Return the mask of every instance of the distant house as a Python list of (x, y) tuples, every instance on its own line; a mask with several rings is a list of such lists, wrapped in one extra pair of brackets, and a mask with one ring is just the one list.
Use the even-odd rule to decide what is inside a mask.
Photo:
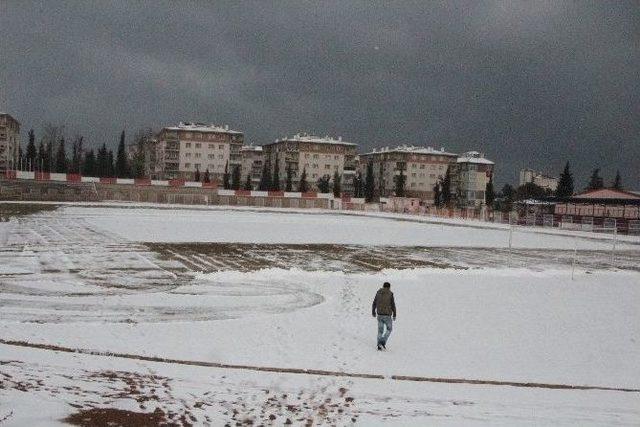
[(603, 188), (601, 189), (589, 190), (573, 196), (565, 202), (556, 204), (555, 209), (555, 213), (559, 215), (574, 215), (580, 217), (605, 218), (611, 218), (632, 220), (636, 220), (640, 219), (640, 194), (635, 192), (612, 189), (613, 188)]

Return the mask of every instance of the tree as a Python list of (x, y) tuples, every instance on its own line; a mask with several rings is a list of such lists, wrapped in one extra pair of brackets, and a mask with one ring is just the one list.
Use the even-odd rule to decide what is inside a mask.
[(114, 177), (115, 173), (114, 156), (113, 151), (109, 149), (107, 159), (107, 169), (108, 171), (107, 176), (110, 177)]
[(436, 182), (436, 183), (433, 188), (434, 199), (433, 199), (435, 207), (437, 208), (441, 207), (442, 203), (442, 199), (441, 186), (440, 182)]
[(451, 169), (448, 165), (444, 177), (441, 182), (441, 198), (442, 200), (441, 205), (449, 206), (451, 201)]
[(28, 170), (32, 171), (36, 169), (37, 159), (38, 155), (35, 143), (35, 136), (34, 131), (35, 130), (31, 129), (28, 134), (28, 143), (26, 149), (25, 159), (27, 168)]
[(230, 189), (230, 175), (228, 171), (228, 160), (225, 165), (225, 168), (223, 176), (223, 188), (226, 189)]
[(518, 200), (535, 199), (539, 199), (544, 198), (547, 194), (545, 189), (531, 182), (524, 184), (516, 189), (516, 199)]
[(46, 160), (47, 154), (47, 150), (42, 140), (41, 140), (38, 147), (38, 153), (36, 161), (35, 170), (37, 170), (43, 172), (45, 169)]
[(373, 163), (370, 161), (367, 165), (365, 180), (364, 187), (364, 193), (365, 201), (368, 203), (373, 201), (375, 193), (374, 175), (373, 170)]
[(402, 165), (400, 168), (400, 175), (395, 176), (395, 196), (398, 197), (405, 197), (405, 190), (406, 176), (404, 175), (404, 171)]
[(298, 192), (304, 193), (308, 191), (308, 186), (307, 179), (306, 168), (303, 168), (303, 172), (302, 172), (298, 186)]
[(115, 165), (115, 175), (119, 178), (128, 178), (130, 174), (128, 162), (125, 145), (125, 132), (123, 129), (120, 136), (120, 140), (118, 145), (116, 158)]
[(65, 141), (63, 136), (59, 141), (58, 148), (56, 153), (55, 166), (55, 173), (67, 173), (68, 163), (67, 156), (65, 146)]
[(568, 161), (567, 161), (564, 169), (560, 176), (560, 177), (556, 191), (556, 196), (559, 198), (567, 198), (572, 196), (574, 191), (574, 184), (572, 175), (570, 171), (570, 166)]
[(271, 182), (271, 178), (270, 169), (267, 164), (266, 161), (263, 166), (261, 177), (259, 184), (259, 190), (262, 191), (268, 191), (271, 187), (272, 183)]
[(82, 175), (91, 177), (96, 176), (96, 159), (93, 148), (86, 154), (82, 172)]
[(252, 190), (252, 184), (251, 173), (248, 173), (247, 176), (243, 189), (248, 191)]
[(196, 168), (196, 170), (194, 174), (194, 180), (195, 182), (199, 182), (200, 180), (200, 172), (198, 168)]
[(240, 165), (234, 165), (232, 173), (231, 182), (231, 188), (235, 190), (239, 190), (240, 189), (241, 179), (241, 170)]
[(46, 123), (43, 129), (41, 142), (43, 146), (43, 154), (41, 161), (43, 171), (50, 172), (54, 171), (55, 167), (54, 146), (59, 143), (60, 139), (63, 138), (64, 132), (64, 126), (57, 126), (50, 123)]
[(81, 168), (83, 149), (82, 150), (83, 140), (83, 136), (76, 136), (73, 143), (72, 148), (72, 153), (71, 164), (69, 169), (70, 173), (78, 174), (81, 173)]
[(210, 181), (210, 173), (208, 167), (205, 171), (203, 181), (205, 183), (209, 183)]
[(333, 193), (334, 197), (339, 198), (341, 194), (341, 176), (337, 170), (334, 172), (333, 181)]
[(509, 184), (505, 184), (502, 189), (500, 194), (501, 198), (500, 210), (504, 212), (508, 212), (512, 210), (513, 203), (516, 195), (515, 189)]
[(492, 180), (493, 175), (490, 175), (489, 180), (486, 185), (485, 194), (485, 204), (490, 207), (492, 207), (495, 199), (495, 197), (493, 185), (493, 178)]
[(109, 173), (108, 160), (108, 152), (105, 144), (103, 144), (98, 150), (96, 158), (95, 172), (98, 177), (107, 177)]
[(293, 190), (293, 172), (290, 164), (288, 164), (287, 167), (286, 172), (286, 176), (285, 191), (290, 192), (294, 191)]
[(587, 189), (590, 190), (600, 189), (604, 187), (603, 179), (599, 174), (600, 168), (595, 168), (597, 169), (594, 169), (589, 181), (589, 183)]
[(359, 198), (363, 197), (363, 183), (362, 176), (360, 172), (358, 172), (354, 177), (353, 181), (354, 191), (354, 196), (355, 198)]
[(144, 178), (147, 174), (147, 152), (150, 143), (149, 141), (153, 131), (150, 128), (145, 130), (138, 130), (134, 136), (134, 140), (136, 145), (136, 149), (129, 167), (130, 174), (135, 178)]
[(279, 165), (279, 163), (277, 155), (276, 155), (273, 175), (271, 189), (274, 191), (279, 191), (280, 189)]
[(618, 170), (616, 174), (615, 178), (612, 184), (612, 188), (618, 190), (623, 190), (622, 184), (621, 182), (621, 178), (619, 170)]
[(324, 175), (324, 176), (318, 179), (317, 184), (318, 189), (320, 193), (329, 193), (331, 188), (330, 183), (330, 179), (329, 175)]

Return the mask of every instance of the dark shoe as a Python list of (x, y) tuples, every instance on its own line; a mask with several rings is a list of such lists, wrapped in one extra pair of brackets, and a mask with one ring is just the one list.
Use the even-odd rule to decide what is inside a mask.
[(382, 347), (379, 343), (377, 346), (377, 350), (382, 350)]
[(381, 344), (382, 348), (386, 350), (386, 344)]

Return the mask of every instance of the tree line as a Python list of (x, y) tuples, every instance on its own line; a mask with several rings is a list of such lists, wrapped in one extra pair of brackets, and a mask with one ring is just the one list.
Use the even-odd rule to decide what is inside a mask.
[(28, 133), (28, 141), (24, 152), (20, 146), (18, 163), (21, 170), (41, 172), (80, 174), (87, 176), (129, 178), (141, 178), (145, 176), (145, 145), (151, 135), (151, 130), (140, 131), (135, 135), (136, 147), (131, 160), (127, 155), (125, 143), (125, 130), (121, 132), (115, 156), (112, 150), (107, 148), (106, 143), (96, 150), (92, 149), (85, 149), (83, 135), (74, 135), (70, 148), (65, 137), (64, 126), (57, 126), (50, 124), (46, 124), (43, 129), (42, 136), (37, 145), (35, 132), (32, 128)]

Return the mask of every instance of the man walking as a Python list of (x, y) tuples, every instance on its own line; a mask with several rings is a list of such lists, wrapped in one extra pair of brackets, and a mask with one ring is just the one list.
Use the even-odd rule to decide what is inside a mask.
[(386, 349), (386, 343), (392, 331), (392, 315), (394, 321), (396, 318), (396, 308), (393, 294), (390, 289), (390, 282), (385, 282), (382, 287), (377, 292), (372, 305), (372, 314), (375, 318), (377, 313), (378, 324), (377, 347), (378, 350)]

